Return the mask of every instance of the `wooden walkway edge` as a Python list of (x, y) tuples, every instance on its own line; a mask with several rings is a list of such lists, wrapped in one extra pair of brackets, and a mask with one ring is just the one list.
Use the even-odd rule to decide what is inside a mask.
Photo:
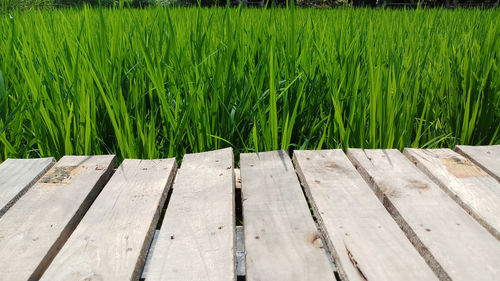
[(53, 166), (55, 162), (54, 158), (42, 158), (38, 159), (8, 159), (1, 164), (0, 165), (0, 218), (49, 168)]
[(55, 163), (54, 158), (32, 159), (9, 159), (0, 164), (0, 280), (79, 280), (112, 281), (133, 280), (148, 281), (207, 280), (211, 281), (310, 280), (352, 281), (413, 280), (500, 280), (500, 146), (458, 146), (452, 149), (406, 149), (402, 152), (392, 149), (310, 150), (294, 150), (292, 161), (287, 150), (240, 154), (240, 169), (235, 169), (234, 153), (231, 148), (185, 155), (178, 170), (176, 159), (126, 160), (115, 170), (115, 156), (65, 156)]
[(115, 156), (66, 156), (60, 160), (31, 188), (10, 209), (0, 220), (0, 256), (3, 260), (0, 264), (0, 280), (34, 280), (39, 279), (44, 270), (50, 263), (92, 203), (94, 199), (103, 187), (110, 174), (115, 161)]

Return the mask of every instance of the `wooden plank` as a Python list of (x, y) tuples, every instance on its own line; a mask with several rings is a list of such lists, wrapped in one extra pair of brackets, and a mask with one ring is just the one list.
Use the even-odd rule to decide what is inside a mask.
[(396, 221), (405, 232), (407, 236), (441, 280), (500, 280), (500, 243), (477, 222), (470, 216), (430, 179), (415, 166), (398, 150), (371, 150), (349, 149), (348, 156), (363, 176), (371, 185), (375, 192)]
[(340, 277), (345, 280), (437, 280), (435, 275), (392, 218), (378, 199), (341, 150), (303, 151), (294, 150), (294, 163), (306, 193), (333, 257)]
[(153, 234), (170, 185), (175, 173), (176, 163), (174, 158), (155, 160), (124, 160), (97, 198), (69, 239), (44, 274), (41, 280), (53, 281), (62, 280), (138, 280), (140, 275)]
[(240, 164), (242, 183), (242, 190), (244, 229), (246, 256), (246, 280), (250, 281), (259, 280), (285, 280), (289, 281), (300, 280), (336, 280), (322, 244), (321, 238), (313, 220), (290, 159), (286, 151), (274, 151), (261, 153), (240, 154)]
[(114, 165), (115, 156), (65, 156), (53, 167), (31, 188), (10, 209), (0, 220), (0, 280), (34, 280), (38, 279), (70, 235), (108, 179)]
[(39, 159), (6, 159), (0, 166), (0, 217), (34, 184), (55, 162), (54, 158), (41, 158)]
[(454, 148), (457, 152), (467, 157), (474, 163), (479, 166), (493, 177), (500, 182), (500, 145), (484, 146), (471, 146), (459, 145)]
[(148, 270), (147, 281), (164, 280), (209, 280), (220, 281), (236, 279), (235, 260), (235, 214), (234, 199), (235, 195), (232, 148), (208, 152), (185, 155), (175, 180), (172, 193)]
[(414, 164), (435, 182), (453, 199), (462, 207), (494, 236), (500, 241), (500, 183), (490, 176), (482, 169), (463, 156), (449, 149), (407, 149), (403, 152)]

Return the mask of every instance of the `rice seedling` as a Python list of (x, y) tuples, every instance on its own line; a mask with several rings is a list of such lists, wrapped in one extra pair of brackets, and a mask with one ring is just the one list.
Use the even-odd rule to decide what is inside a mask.
[(499, 10), (396, 10), (344, 9), (330, 10), (186, 8), (124, 9), (93, 9), (85, 7), (80, 9), (14, 11), (0, 17), (0, 159), (15, 157), (61, 156), (65, 154), (90, 154), (115, 153), (121, 158), (181, 157), (184, 153), (208, 150), (231, 146), (238, 151), (260, 151), (277, 149), (364, 148), (450, 147), (458, 144), (500, 144)]

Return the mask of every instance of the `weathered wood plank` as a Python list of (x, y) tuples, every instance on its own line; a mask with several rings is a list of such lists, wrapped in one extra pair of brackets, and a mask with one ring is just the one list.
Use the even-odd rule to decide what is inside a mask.
[(246, 256), (246, 280), (250, 281), (259, 280), (336, 280), (322, 244), (321, 239), (310, 212), (290, 159), (286, 151), (263, 152), (265, 153), (240, 154), (240, 164), (242, 183), (244, 229)]
[(175, 159), (145, 160), (135, 160), (125, 159), (88, 211), (64, 246), (44, 274), (41, 280), (53, 281), (62, 280), (135, 280), (139, 278), (159, 215), (175, 172), (176, 164)]
[(54, 158), (41, 158), (39, 159), (6, 159), (0, 166), (0, 217), (34, 184), (55, 162)]
[(0, 220), (0, 268), (0, 280), (37, 280), (57, 253), (85, 213), (107, 180), (114, 164), (115, 156), (65, 156), (53, 167), (31, 188), (9, 210)]
[(208, 152), (185, 155), (175, 180), (173, 190), (153, 253), (147, 276), (147, 281), (164, 280), (209, 280), (220, 281), (236, 279), (235, 260), (235, 225), (233, 153), (231, 148)]
[(459, 145), (454, 148), (457, 152), (469, 158), (473, 162), (487, 172), (492, 176), (498, 181), (500, 182), (500, 145), (484, 146), (471, 146)]
[(386, 150), (371, 150), (349, 149), (348, 156), (363, 176), (371, 185), (375, 192), (396, 221), (405, 232), (407, 236), (441, 280), (500, 280), (500, 243), (484, 228), (470, 216), (430, 179), (415, 166), (399, 151), (390, 149)]
[(493, 235), (500, 241), (500, 183), (479, 167), (463, 156), (449, 149), (407, 149), (403, 152), (416, 166), (432, 179), (453, 199), (461, 206)]
[(367, 184), (352, 165), (342, 150), (300, 151), (294, 150), (294, 163), (310, 203), (321, 228), (342, 280), (437, 280), (435, 275), (392, 218)]

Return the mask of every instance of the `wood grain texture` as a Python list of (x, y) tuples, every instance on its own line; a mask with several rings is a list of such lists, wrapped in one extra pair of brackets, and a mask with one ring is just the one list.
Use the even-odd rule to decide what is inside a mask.
[(459, 145), (455, 147), (456, 151), (470, 159), (472, 162), (479, 166), (493, 177), (500, 182), (500, 145), (484, 146), (471, 146)]
[(6, 159), (0, 166), (0, 219), (6, 211), (32, 186), (55, 162), (54, 158), (41, 158), (39, 159)]
[(335, 280), (332, 268), (330, 265), (319, 234), (312, 217), (289, 156), (286, 151), (275, 151), (262, 153), (240, 154), (240, 164), (242, 183), (242, 190), (244, 229), (246, 256), (246, 280), (250, 281), (261, 280), (284, 280), (288, 281), (301, 280)]
[(173, 190), (148, 269), (147, 281), (166, 280), (199, 280), (220, 281), (236, 279), (235, 260), (235, 213), (234, 198), (235, 192), (233, 166), (233, 153), (231, 148), (214, 151), (185, 155), (175, 180)]
[(10, 209), (0, 220), (0, 271), (0, 280), (37, 280), (57, 253), (83, 216), (108, 179), (114, 165), (115, 156), (65, 156), (58, 162), (31, 188)]
[(392, 218), (367, 184), (341, 150), (302, 151), (294, 150), (294, 163), (310, 203), (321, 228), (342, 280), (437, 280), (435, 275)]
[(492, 235), (467, 213), (437, 185), (414, 165), (398, 150), (371, 150), (349, 149), (348, 156), (375, 192), (396, 221), (405, 232), (407, 236), (441, 280), (500, 280), (500, 243)]
[(169, 188), (175, 173), (176, 164), (175, 159), (145, 160), (134, 160), (126, 159), (116, 171), (79, 224), (69, 239), (44, 274), (41, 280), (53, 281), (62, 280), (135, 280), (139, 279), (151, 239)]
[(441, 188), (494, 236), (500, 241), (500, 183), (465, 157), (449, 149), (405, 149), (404, 154), (421, 170), (438, 184)]

